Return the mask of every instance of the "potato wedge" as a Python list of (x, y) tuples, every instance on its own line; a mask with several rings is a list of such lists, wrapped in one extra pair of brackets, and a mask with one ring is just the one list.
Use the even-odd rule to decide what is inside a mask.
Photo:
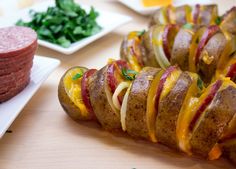
[(158, 114), (156, 120), (156, 134), (158, 142), (159, 142), (168, 146), (176, 149), (178, 148), (176, 134), (176, 128), (178, 117), (179, 114), (186, 95), (190, 86), (191, 86), (192, 80), (188, 73), (184, 71), (179, 77), (176, 83), (167, 95), (160, 100), (160, 102), (158, 110)]
[[(61, 105), (65, 111), (72, 119), (76, 121), (87, 120), (91, 120), (91, 117), (88, 112), (86, 108), (82, 102), (81, 96), (81, 92), (80, 85), (81, 79), (73, 80), (73, 77), (78, 73), (84, 72), (88, 70), (87, 68), (83, 67), (72, 67), (64, 73), (64, 74), (60, 80), (58, 88), (58, 98)], [(78, 95), (76, 96), (73, 94), (77, 93)]]
[(152, 82), (155, 76), (159, 71), (157, 68), (145, 67), (137, 76), (135, 80), (133, 81), (128, 98), (128, 101), (126, 113), (126, 125), (127, 133), (132, 136), (134, 137), (141, 138), (148, 138), (149, 140), (149, 135), (148, 133), (146, 116), (147, 104), (148, 92)]
[(120, 116), (120, 114), (114, 107), (111, 103), (112, 102), (111, 98), (111, 93), (108, 87), (107, 81), (106, 78), (108, 65), (107, 65), (95, 73), (89, 80), (89, 92), (91, 104), (93, 108), (95, 114), (99, 122), (102, 126), (104, 129), (112, 131), (121, 129)]
[(190, 139), (191, 149), (194, 154), (203, 156), (204, 157), (208, 157), (208, 154), (214, 146), (220, 139), (224, 131), (227, 127), (228, 124), (233, 117), (236, 112), (236, 106), (235, 102), (236, 92), (236, 88), (230, 85), (229, 85), (225, 87), (223, 87), (217, 92), (214, 98), (203, 114), (199, 121), (194, 128), (192, 135)]

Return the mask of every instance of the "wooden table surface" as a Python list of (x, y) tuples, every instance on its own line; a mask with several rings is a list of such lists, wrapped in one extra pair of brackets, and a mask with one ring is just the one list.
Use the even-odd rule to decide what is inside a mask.
[[(232, 166), (223, 160), (212, 162), (190, 158), (179, 154), (159, 145), (155, 145), (141, 141), (136, 141), (126, 137), (113, 135), (104, 131), (97, 124), (78, 124), (68, 118), (62, 109), (58, 101), (57, 94), (57, 88), (59, 80), (63, 73), (69, 68), (77, 65), (86, 66), (90, 68), (100, 68), (105, 65), (108, 58), (119, 58), (119, 50), (121, 41), (124, 35), (133, 30), (140, 30), (145, 29), (149, 19), (130, 10), (117, 2), (101, 0), (81, 0), (80, 2), (84, 4), (92, 5), (99, 8), (128, 15), (132, 17), (133, 21), (128, 24), (121, 27), (109, 34), (85, 47), (72, 55), (64, 55), (40, 46), (36, 54), (60, 59), (62, 63), (49, 77), (19, 115), (10, 128), (13, 133), (6, 133), (0, 141), (0, 169), (93, 169), (97, 168), (106, 169), (130, 169), (134, 168), (139, 169), (150, 169), (155, 168), (166, 169), (187, 168), (185, 169), (220, 168), (232, 168)], [(218, 0), (217, 3), (220, 3), (220, 13), (229, 8), (234, 4), (236, 4), (236, 0)]]

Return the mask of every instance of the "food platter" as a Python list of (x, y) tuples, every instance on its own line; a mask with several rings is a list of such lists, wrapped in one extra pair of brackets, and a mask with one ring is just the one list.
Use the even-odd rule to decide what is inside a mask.
[[(64, 48), (58, 45), (42, 40), (38, 40), (39, 45), (49, 48), (68, 55), (73, 53), (92, 42), (98, 39), (107, 34), (116, 28), (122, 25), (131, 21), (131, 17), (120, 14), (115, 13), (106, 11), (104, 10), (96, 9), (100, 15), (99, 16), (97, 20), (98, 24), (102, 27), (102, 30), (98, 33), (96, 34), (74, 43), (69, 47), (68, 48)], [(40, 11), (44, 11), (50, 6), (54, 6), (54, 2), (52, 1), (46, 1), (44, 2), (35, 4), (34, 6), (18, 11), (11, 15), (1, 17), (0, 20), (1, 24), (0, 27), (12, 26), (13, 25), (20, 19), (26, 20), (30, 20), (28, 12), (32, 9), (39, 12)], [(86, 10), (88, 10), (91, 8), (88, 6), (80, 5)]]
[(0, 104), (0, 138), (3, 136), (8, 128), (19, 114), (20, 112), (30, 99), (32, 97), (42, 84), (57, 66), (59, 66), (60, 62), (60, 61), (56, 59), (39, 56), (36, 55), (34, 58), (32, 70), (31, 75), (31, 80), (27, 87), (21, 92), (17, 95), (9, 100), (5, 102)]

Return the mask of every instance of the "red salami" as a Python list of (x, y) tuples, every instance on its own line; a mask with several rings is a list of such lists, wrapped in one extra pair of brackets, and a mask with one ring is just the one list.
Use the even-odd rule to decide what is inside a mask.
[(0, 28), (0, 103), (8, 100), (16, 95), (24, 89), (28, 84), (30, 80), (30, 76), (31, 68), (33, 64), (33, 59), (35, 52), (37, 48), (37, 36), (35, 32), (31, 29), (26, 27), (12, 26), (14, 27)]

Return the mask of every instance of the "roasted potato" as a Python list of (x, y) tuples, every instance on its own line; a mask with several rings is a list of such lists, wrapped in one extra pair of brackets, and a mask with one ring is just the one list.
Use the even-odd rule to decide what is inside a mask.
[(87, 120), (91, 120), (91, 117), (86, 109), (86, 108), (83, 103), (81, 97), (81, 90), (80, 85), (81, 79), (79, 79), (73, 80), (73, 77), (78, 73), (86, 72), (88, 69), (84, 67), (78, 67), (73, 67), (66, 71), (60, 80), (58, 88), (58, 98), (61, 105), (65, 111), (72, 119), (76, 121)]
[(181, 5), (183, 6), (176, 7), (175, 10), (176, 24), (181, 25), (183, 25), (189, 22), (191, 18), (190, 17), (192, 16), (190, 16), (192, 9), (189, 5)]
[(218, 9), (216, 4), (212, 4), (214, 5), (202, 5), (201, 8), (199, 15), (199, 16), (198, 20), (200, 25), (208, 25), (215, 24), (215, 21), (218, 16)]
[(147, 126), (146, 114), (147, 106), (147, 101), (148, 93), (151, 83), (155, 76), (159, 71), (160, 70), (156, 68), (146, 67), (142, 69), (142, 70), (137, 76), (135, 80), (133, 81), (128, 98), (128, 101), (126, 113), (126, 125), (127, 133), (132, 136), (134, 137), (141, 138), (147, 138), (148, 140), (149, 136)]
[(234, 34), (236, 34), (236, 20), (235, 22), (236, 18), (236, 7), (233, 7), (223, 15), (221, 25), (220, 23), (221, 28), (225, 30)]
[(156, 120), (156, 135), (158, 142), (159, 142), (168, 146), (176, 149), (178, 148), (177, 144), (176, 131), (176, 127), (179, 113), (184, 101), (185, 97), (192, 82), (191, 78), (187, 72), (182, 72), (176, 83), (170, 91), (165, 97), (160, 100), (157, 117)]
[(216, 71), (217, 65), (218, 62), (222, 53), (225, 48), (227, 41), (224, 35), (222, 35), (224, 34), (219, 32), (212, 36), (207, 43), (201, 53), (200, 58), (199, 64), (199, 68), (198, 72), (201, 77), (205, 83), (209, 83), (214, 75)]
[(171, 65), (175, 65), (176, 64), (183, 70), (188, 70), (188, 66), (189, 60), (188, 61), (190, 46), (192, 40), (192, 36), (193, 36), (191, 32), (183, 28), (181, 28), (177, 34), (175, 38), (172, 50), (171, 57), (171, 61), (170, 59)]
[(104, 129), (109, 130), (117, 130), (121, 129), (120, 116), (120, 114), (114, 107), (110, 102), (112, 101), (107, 98), (110, 97), (111, 99), (111, 93), (108, 87), (107, 81), (106, 78), (108, 65), (107, 65), (95, 73), (89, 80), (89, 92), (91, 104), (93, 108), (95, 114), (97, 118), (99, 123), (101, 124)]
[(217, 92), (214, 98), (211, 103), (206, 109), (205, 111), (200, 118), (193, 130), (190, 140), (191, 149), (194, 154), (203, 156), (204, 157), (208, 157), (208, 154), (219, 140), (227, 127), (228, 124), (233, 117), (236, 112), (235, 95), (236, 97), (236, 88), (230, 85), (228, 85), (222, 89)]
[(143, 62), (145, 66), (158, 67), (160, 67), (156, 59), (156, 57), (154, 52), (152, 38), (153, 40), (153, 29), (155, 29), (155, 26), (151, 27), (147, 32), (146, 31), (142, 37), (141, 41), (141, 45), (143, 46), (145, 53), (144, 55), (143, 53)]

